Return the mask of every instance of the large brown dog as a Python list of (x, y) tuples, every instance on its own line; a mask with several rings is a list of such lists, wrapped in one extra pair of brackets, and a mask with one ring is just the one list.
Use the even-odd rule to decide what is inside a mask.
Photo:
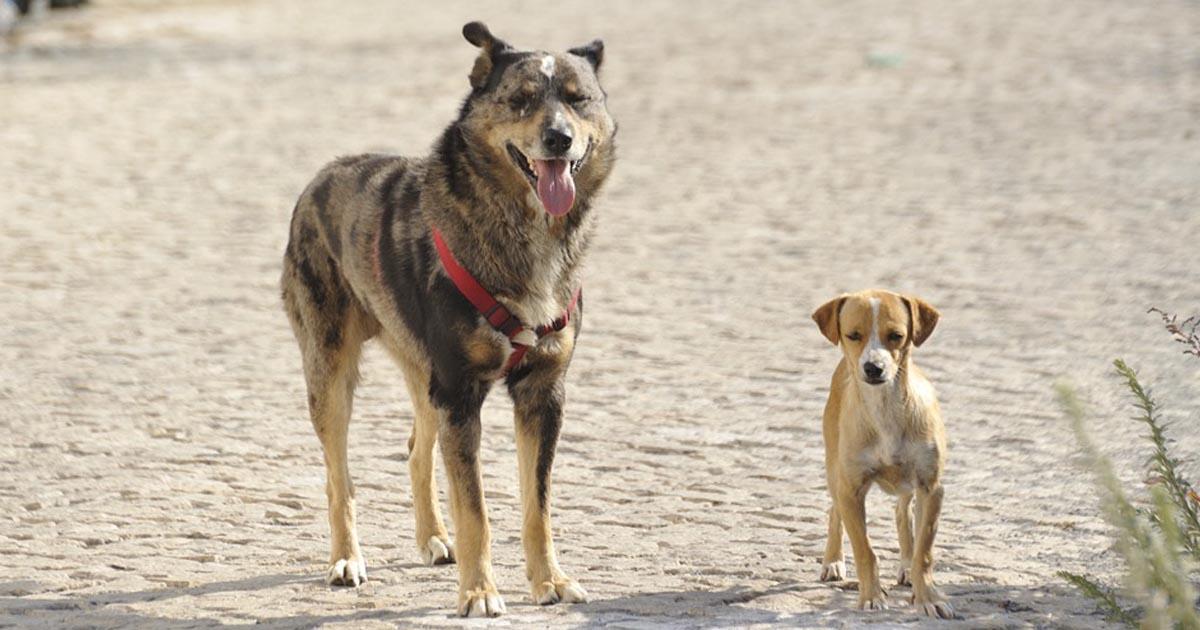
[[(356, 586), (366, 579), (365, 563), (355, 529), (354, 492), (347, 461), (347, 434), (361, 345), (377, 337), (401, 366), (416, 413), (409, 445), (417, 548), (426, 564), (459, 563), (459, 614), (494, 617), (506, 609), (495, 585), (490, 557), (491, 540), (479, 461), (481, 405), (493, 382), (503, 379), (513, 400), (524, 520), (523, 541), (532, 599), (539, 604), (585, 601), (587, 593), (559, 568), (551, 536), (550, 511), (551, 467), (563, 417), (564, 379), (581, 325), (581, 305), (566, 319), (581, 282), (577, 272), (593, 228), (592, 201), (613, 167), (615, 127), (596, 75), (604, 57), (601, 41), (558, 54), (519, 51), (492, 35), (482, 23), (466, 24), (462, 34), (481, 51), (470, 74), (471, 94), (428, 158), (368, 155), (339, 159), (322, 170), (300, 197), (293, 216), (282, 276), (283, 300), (302, 353), (311, 419), (324, 451), (332, 542), (328, 582)], [(449, 275), (447, 258), (436, 250), (433, 235), (439, 233), (452, 258), (515, 317), (493, 327)], [(438, 510), (432, 453), (439, 440), (450, 484), (449, 497), (458, 543), (453, 545)], [(525, 354), (509, 365), (519, 340)], [(526, 332), (509, 338), (519, 324)], [(532, 332), (545, 325), (540, 341)]]
[[(913, 599), (919, 611), (927, 615), (948, 618), (954, 615), (953, 609), (932, 583), (932, 548), (943, 498), (941, 478), (946, 450), (946, 437), (934, 388), (912, 361), (912, 349), (928, 340), (939, 320), (939, 312), (919, 298), (882, 291), (868, 291), (836, 298), (817, 309), (813, 317), (826, 339), (842, 348), (843, 356), (834, 374), (823, 420), (827, 482), (834, 504), (829, 513), (828, 537), (821, 576), (822, 581), (842, 580), (845, 570), (842, 548), (843, 526), (851, 542), (859, 584), (859, 607), (867, 609), (886, 609), (886, 592), (880, 587), (877, 563), (866, 531), (865, 498), (873, 483), (899, 498), (895, 513), (901, 557), (898, 584), (913, 586)], [(915, 493), (917, 526), (915, 536), (909, 509)]]

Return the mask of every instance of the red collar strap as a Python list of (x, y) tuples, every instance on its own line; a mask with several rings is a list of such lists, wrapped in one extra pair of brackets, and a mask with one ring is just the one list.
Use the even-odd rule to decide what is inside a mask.
[[(507, 374), (520, 363), (528, 349), (544, 336), (561, 330), (567, 326), (581, 296), (581, 287), (575, 291), (563, 314), (549, 325), (541, 325), (529, 330), (510, 310), (498, 301), (476, 280), (474, 276), (457, 261), (438, 229), (432, 226), (432, 236), (442, 265), (461, 294), (480, 312), (490, 325), (508, 338), (513, 349), (502, 373)], [(530, 335), (523, 335), (521, 342), (516, 338), (528, 330), (536, 335), (529, 344)]]

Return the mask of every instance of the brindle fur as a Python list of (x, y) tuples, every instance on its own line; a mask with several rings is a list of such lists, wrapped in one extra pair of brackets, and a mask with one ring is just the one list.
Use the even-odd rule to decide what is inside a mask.
[[(354, 490), (347, 465), (347, 433), (362, 343), (377, 337), (403, 370), (416, 415), (409, 444), (417, 549), (428, 564), (459, 563), (459, 613), (494, 616), (504, 611), (490, 563), (490, 535), (479, 460), (481, 405), (512, 350), (507, 339), (489, 326), (456, 288), (441, 266), (431, 240), (431, 225), (439, 229), (461, 264), (527, 325), (547, 324), (562, 313), (580, 281), (578, 269), (593, 229), (592, 201), (612, 169), (615, 128), (595, 74), (604, 56), (600, 41), (554, 56), (554, 74), (546, 75), (546, 52), (520, 52), (490, 34), (481, 23), (464, 26), (464, 37), (482, 49), (471, 73), (472, 91), (427, 158), (363, 155), (338, 159), (321, 170), (299, 199), (293, 215), (282, 273), (283, 301), (302, 353), (310, 416), (325, 453), (331, 535), (329, 583), (356, 586), (365, 579), (365, 565), (355, 529)], [(557, 564), (550, 528), (550, 476), (565, 400), (564, 378), (582, 322), (582, 303), (567, 328), (544, 338), (504, 380), (513, 401), (524, 517), (523, 534), (527, 571), (534, 602), (583, 601), (587, 595)], [(591, 147), (575, 175), (576, 199), (570, 213), (556, 219), (543, 210), (528, 180), (506, 151), (506, 145), (531, 146), (550, 122), (566, 119), (577, 142), (588, 141)], [(447, 472), (451, 513), (457, 529), (457, 545), (452, 544), (437, 505), (432, 449), (439, 441)]]

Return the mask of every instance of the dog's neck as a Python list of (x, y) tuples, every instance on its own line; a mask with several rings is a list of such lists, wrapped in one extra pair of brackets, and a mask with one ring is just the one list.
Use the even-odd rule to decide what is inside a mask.
[(595, 186), (578, 188), (574, 206), (566, 216), (555, 218), (546, 213), (528, 185), (508, 186), (497, 170), (511, 168), (503, 156), (492, 155), (468, 142), (457, 125), (452, 125), (442, 136), (429, 163), (425, 191), (442, 198), (421, 207), (429, 214), (429, 220), (441, 230), (460, 262), (499, 300), (508, 305), (520, 319), (530, 325), (545, 324), (559, 317), (580, 282), (577, 273), (593, 229), (589, 209)]
[(906, 354), (901, 361), (895, 377), (888, 382), (877, 385), (866, 384), (856, 375), (850, 375), (851, 389), (859, 399), (869, 419), (882, 425), (903, 423), (907, 415), (904, 410), (919, 397), (920, 392), (916, 391), (911, 360)]

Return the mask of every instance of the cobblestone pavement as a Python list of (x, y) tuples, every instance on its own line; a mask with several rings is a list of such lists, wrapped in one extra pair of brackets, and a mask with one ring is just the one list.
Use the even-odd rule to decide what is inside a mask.
[[(424, 153), (464, 97), (474, 50), (458, 35), (463, 22), (479, 17), (517, 45), (562, 49), (601, 36), (609, 44), (604, 79), (620, 129), (620, 163), (598, 210), (604, 218), (587, 267), (588, 315), (569, 382), (568, 417), (556, 466), (555, 524), (562, 563), (594, 596), (590, 604), (541, 608), (529, 605), (523, 576), (510, 404), (497, 394), (485, 406), (483, 453), (499, 583), (510, 614), (491, 624), (649, 626), (957, 625), (921, 621), (896, 587), (887, 613), (853, 612), (855, 593), (818, 583), (826, 506), (819, 415), (837, 354), (808, 319), (812, 308), (841, 291), (878, 285), (919, 294), (941, 309), (945, 318), (917, 358), (939, 388), (951, 438), (946, 504), (937, 546), (939, 581), (970, 627), (1098, 627), (1105, 622), (1054, 573), (1063, 568), (1115, 580), (1120, 569), (1051, 387), (1061, 377), (1077, 382), (1093, 405), (1092, 429), (1133, 484), (1145, 450), (1108, 363), (1119, 355), (1141, 370), (1168, 408), (1185, 454), (1195, 455), (1200, 363), (1178, 353), (1146, 308), (1196, 313), (1200, 306), (1195, 264), (1200, 222), (1200, 7), (1191, 2), (962, 2), (614, 3), (446, 3), (416, 8), (382, 0), (350, 2), (97, 0), (90, 9), (50, 17), (0, 48), (0, 579), (0, 625), (184, 627), (258, 623), (276, 627), (454, 625), (455, 571), (417, 563), (405, 458), (411, 414), (398, 371), (376, 346), (368, 351), (350, 440), (370, 582), (358, 590), (330, 589), (322, 580), (327, 541), (321, 455), (306, 416), (298, 353), (279, 303), (277, 278), (291, 205), (314, 171), (334, 156), (372, 150)], [(892, 574), (898, 553), (886, 499), (872, 494), (869, 521), (885, 572)]]

